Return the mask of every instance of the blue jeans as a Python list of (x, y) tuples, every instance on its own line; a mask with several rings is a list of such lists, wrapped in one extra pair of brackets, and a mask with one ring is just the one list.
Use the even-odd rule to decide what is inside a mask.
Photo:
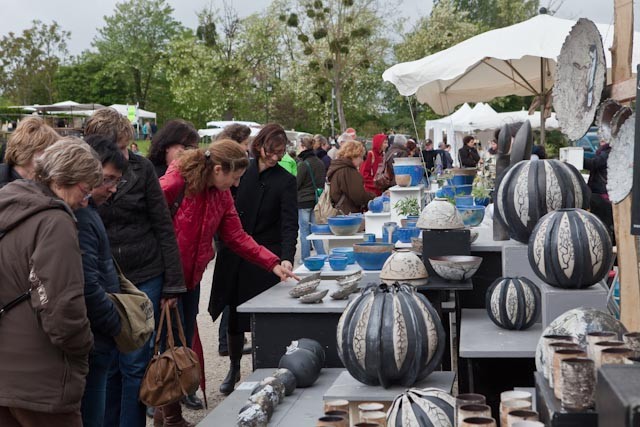
[(82, 419), (84, 427), (102, 427), (105, 419), (105, 412), (107, 384), (109, 369), (114, 358), (118, 351), (115, 347), (109, 350), (99, 352), (95, 351), (89, 355), (89, 372), (86, 378), (86, 384), (81, 407)]
[[(125, 354), (119, 353), (113, 358), (109, 372), (107, 386), (107, 396), (104, 426), (135, 427), (144, 427), (146, 423), (145, 407), (138, 399), (140, 386), (147, 366), (153, 354), (154, 338), (153, 334), (148, 343), (140, 349)], [(138, 289), (146, 293), (154, 305), (154, 314), (157, 328), (160, 316), (160, 302), (163, 284), (163, 276), (159, 276), (137, 284)]]
[[(298, 209), (298, 215), (301, 246), (301, 259), (304, 259), (310, 256), (310, 241), (306, 238), (311, 234), (310, 227), (311, 223), (315, 223), (313, 208), (307, 209)], [(313, 244), (317, 254), (325, 254), (322, 240), (313, 240)]]

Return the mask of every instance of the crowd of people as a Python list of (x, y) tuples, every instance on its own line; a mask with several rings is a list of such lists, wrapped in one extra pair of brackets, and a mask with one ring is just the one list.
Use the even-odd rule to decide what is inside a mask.
[[(200, 149), (198, 133), (189, 121), (170, 120), (152, 136), (148, 157), (133, 151), (134, 130), (129, 120), (110, 107), (96, 111), (86, 122), (84, 139), (60, 136), (38, 116), (22, 119), (8, 140), (0, 174), (0, 302), (8, 307), (1, 317), (0, 342), (12, 344), (0, 348), (0, 426), (145, 426), (145, 414), (153, 415), (155, 426), (187, 426), (181, 404), (200, 409), (203, 403), (193, 394), (182, 401), (156, 408), (147, 408), (137, 399), (145, 370), (153, 355), (152, 340), (133, 352), (121, 353), (114, 342), (123, 325), (109, 293), (120, 293), (119, 270), (151, 299), (157, 326), (162, 306), (179, 307), (187, 345), (192, 347), (198, 333), (196, 324), (203, 273), (212, 259), (225, 268), (215, 268), (207, 309), (214, 321), (222, 315), (219, 352), (229, 355), (229, 369), (219, 391), (230, 394), (240, 379), (240, 367), (249, 321), (236, 307), (284, 279), (297, 278), (293, 272), (298, 238), (302, 260), (314, 251), (324, 253), (322, 241), (307, 241), (321, 192), (328, 191), (333, 206), (344, 214), (365, 212), (368, 202), (394, 185), (393, 160), (402, 157), (421, 157), (428, 177), (454, 166), (450, 147), (445, 140), (435, 149), (430, 139), (421, 144), (405, 135), (374, 134), (369, 151), (351, 127), (331, 144), (323, 135), (301, 137), (296, 152), (287, 152), (291, 145), (282, 126), (267, 123), (252, 140), (248, 126), (232, 123), (209, 146)], [(585, 164), (592, 172), (593, 206), (606, 211), (606, 156), (609, 148), (604, 144), (594, 160)], [(479, 153), (474, 137), (466, 136), (457, 155), (463, 167), (478, 167), (498, 152), (495, 140)]]

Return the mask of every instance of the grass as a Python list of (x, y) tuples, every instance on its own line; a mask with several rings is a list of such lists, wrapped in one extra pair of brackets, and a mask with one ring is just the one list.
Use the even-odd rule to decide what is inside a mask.
[[(150, 144), (151, 146), (151, 141), (147, 140), (136, 140), (135, 142), (138, 146), (140, 152), (146, 157), (148, 155)], [(200, 148), (204, 148), (208, 147), (210, 143), (208, 142), (202, 142), (199, 144)]]

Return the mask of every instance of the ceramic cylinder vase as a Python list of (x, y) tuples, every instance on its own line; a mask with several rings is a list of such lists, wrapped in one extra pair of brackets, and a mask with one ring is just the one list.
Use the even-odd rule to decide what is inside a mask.
[(458, 416), (458, 411), (461, 406), (468, 405), (482, 405), (486, 404), (486, 399), (484, 395), (473, 393), (466, 393), (464, 394), (460, 394), (456, 396), (455, 401), (454, 426), (459, 426), (461, 421), (461, 420)]
[(630, 332), (623, 335), (623, 341), (625, 342), (626, 346), (632, 350), (636, 353), (640, 353), (640, 332)]
[(527, 329), (535, 323), (540, 313), (541, 301), (541, 295), (539, 289), (533, 282), (526, 278), (522, 277), (506, 277), (504, 278), (498, 278), (488, 289), (486, 293), (486, 305), (489, 316), (493, 323), (502, 328), (512, 330), (522, 330)]
[(521, 161), (507, 170), (501, 179), (495, 194), (496, 211), (504, 223), (511, 238), (526, 244), (535, 226), (542, 217), (549, 212), (563, 208), (580, 208), (587, 209), (589, 205), (588, 189), (584, 180), (577, 169), (569, 164), (555, 160), (546, 160), (542, 162), (536, 161)]
[(532, 402), (525, 400), (509, 400), (500, 403), (500, 426), (507, 426), (508, 415), (511, 411), (518, 410), (530, 410), (532, 407)]
[(513, 410), (508, 413), (507, 418), (507, 427), (511, 427), (515, 423), (521, 421), (539, 421), (539, 416), (538, 412), (530, 410)]
[(586, 288), (595, 284), (604, 278), (611, 268), (613, 261), (613, 253), (611, 240), (606, 226), (594, 215), (582, 209), (560, 209), (542, 217), (532, 232), (528, 247), (528, 256), (531, 267), (537, 276), (546, 283), (552, 286), (568, 289), (579, 289)]
[(601, 366), (612, 364), (625, 364), (625, 360), (629, 357), (633, 355), (633, 351), (626, 347), (615, 347), (603, 349), (600, 355), (600, 360)]
[(554, 387), (554, 377), (555, 373), (554, 368), (554, 362), (555, 352), (559, 350), (571, 349), (574, 350), (582, 350), (582, 347), (580, 345), (573, 343), (566, 343), (553, 343), (549, 344), (548, 349), (547, 370), (549, 383), (549, 387), (553, 389)]
[(433, 388), (420, 389), (412, 388), (397, 396), (392, 403), (387, 413), (387, 417), (386, 421), (388, 426), (393, 427), (401, 425), (408, 426), (413, 425), (423, 427), (433, 427), (454, 426), (455, 398), (439, 389)]
[(562, 390), (561, 397), (562, 407), (568, 410), (579, 411), (583, 411), (593, 407), (595, 402), (595, 396), (596, 374), (594, 361), (588, 358), (565, 358), (561, 363), (560, 381)]
[[(543, 361), (549, 360), (548, 353), (549, 349), (548, 344), (562, 342), (571, 343), (575, 342), (573, 336), (567, 335), (561, 335), (554, 334), (550, 335), (543, 335), (540, 341), (541, 345), (542, 357)], [(547, 380), (549, 376), (548, 371), (548, 364), (544, 362), (542, 373)]]
[(379, 412), (384, 410), (384, 404), (377, 402), (363, 402), (358, 405), (358, 420), (361, 422), (366, 422), (365, 415), (370, 412)]
[(520, 400), (532, 402), (532, 395), (530, 392), (522, 390), (510, 390), (500, 393), (500, 401), (505, 402), (511, 400)]
[(436, 311), (426, 297), (416, 292), (412, 286), (404, 284), (382, 285), (368, 285), (360, 295), (352, 300), (341, 315), (336, 330), (337, 352), (344, 366), (355, 379), (367, 385), (381, 385), (386, 388), (394, 384), (410, 387), (417, 381), (425, 378), (440, 364), (445, 348), (446, 338), (442, 324)]
[(468, 418), (480, 417), (491, 418), (491, 407), (485, 404), (467, 404), (461, 406), (457, 408), (456, 415), (456, 426), (461, 427), (464, 420)]
[(396, 222), (384, 222), (382, 229), (382, 242), (392, 244), (397, 242), (398, 238), (397, 233), (398, 226)]
[(602, 358), (601, 360), (602, 351), (609, 348), (624, 347), (624, 342), (620, 341), (601, 341), (595, 344), (594, 343), (593, 358), (595, 365), (596, 369), (599, 369), (602, 365)]
[(363, 412), (360, 421), (363, 422), (374, 423), (382, 427), (386, 427), (386, 413), (381, 411), (371, 411), (367, 412)]
[(588, 333), (586, 336), (587, 346), (587, 351), (588, 357), (595, 360), (595, 349), (594, 347), (596, 343), (604, 341), (616, 341), (618, 337), (616, 333), (611, 331), (596, 331)]
[(488, 417), (475, 417), (471, 418), (468, 418), (463, 421), (461, 427), (497, 427), (495, 419)]
[(569, 358), (583, 357), (587, 357), (586, 352), (580, 349), (560, 349), (554, 352), (553, 367), (553, 386), (554, 394), (557, 399), (561, 399), (562, 394), (561, 371), (560, 372), (562, 360)]

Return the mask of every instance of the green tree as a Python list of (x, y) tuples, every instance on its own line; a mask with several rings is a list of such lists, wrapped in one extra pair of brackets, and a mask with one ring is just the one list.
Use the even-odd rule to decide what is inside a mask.
[(0, 94), (16, 103), (25, 104), (53, 102), (55, 97), (54, 77), (59, 64), (68, 56), (67, 43), (70, 33), (64, 30), (54, 21), (49, 25), (34, 19), (30, 28), (23, 30), (22, 34), (18, 35), (12, 32), (0, 39)]
[[(457, 11), (461, 11), (468, 12), (469, 19), (473, 22), (479, 23), (482, 30), (485, 31), (491, 29), (505, 27), (528, 19), (534, 16), (537, 12), (540, 4), (539, 0), (452, 0)], [(443, 0), (438, 1), (438, 3), (442, 2)]]
[(128, 85), (132, 90), (132, 100), (145, 109), (149, 96), (149, 91), (163, 77), (158, 74), (161, 61), (166, 53), (169, 42), (178, 34), (182, 27), (172, 16), (173, 8), (167, 4), (165, 0), (129, 0), (122, 3), (117, 3), (113, 16), (105, 16), (105, 26), (98, 30), (98, 35), (93, 43), (99, 52), (112, 67), (126, 72)]

